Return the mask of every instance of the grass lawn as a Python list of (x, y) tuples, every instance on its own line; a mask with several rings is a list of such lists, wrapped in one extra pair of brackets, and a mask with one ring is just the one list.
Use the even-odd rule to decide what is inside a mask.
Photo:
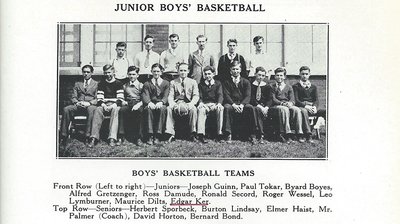
[(164, 142), (160, 145), (146, 146), (139, 147), (130, 142), (126, 141), (122, 146), (110, 147), (107, 143), (103, 141), (99, 143), (93, 148), (86, 147), (84, 143), (76, 139), (69, 139), (67, 147), (59, 147), (59, 157), (113, 157), (136, 158), (187, 158), (191, 159), (196, 158), (210, 159), (217, 158), (233, 158), (237, 159), (244, 158), (273, 158), (277, 159), (284, 158), (326, 158), (326, 137), (324, 128), (321, 128), (322, 135), (320, 140), (314, 139), (314, 143), (301, 143), (297, 141), (289, 143), (283, 143), (271, 141), (264, 144), (251, 145), (251, 143), (236, 140), (231, 144), (215, 142), (211, 140), (206, 144), (196, 143), (178, 139), (171, 143)]

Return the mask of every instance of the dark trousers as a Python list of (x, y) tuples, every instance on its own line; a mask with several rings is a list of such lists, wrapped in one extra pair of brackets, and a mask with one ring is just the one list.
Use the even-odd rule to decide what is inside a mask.
[(127, 106), (122, 106), (119, 112), (119, 126), (118, 133), (120, 136), (124, 136), (129, 139), (131, 138), (134, 139), (138, 139), (142, 138), (142, 125), (143, 121), (142, 117), (143, 109), (142, 105), (138, 110), (133, 110), (132, 112), (132, 106), (131, 106), (125, 105)]
[(225, 104), (224, 107), (224, 120), (223, 131), (228, 134), (240, 135), (240, 136), (244, 137), (248, 137), (255, 134), (255, 129), (254, 108), (252, 105), (248, 104), (245, 105), (242, 113), (237, 113), (234, 109), (231, 104)]
[(94, 113), (97, 107), (93, 105), (89, 106), (86, 108), (79, 107), (75, 105), (69, 105), (64, 108), (62, 117), (61, 126), (61, 136), (63, 137), (67, 137), (68, 135), (68, 128), (71, 121), (77, 113), (78, 114), (82, 114), (87, 116), (86, 131), (86, 137), (89, 137), (91, 133), (91, 130)]
[(167, 113), (167, 108), (164, 104), (160, 109), (152, 110), (148, 107), (146, 106), (144, 109), (144, 133), (151, 135), (154, 134), (161, 134), (164, 132), (165, 128)]
[(262, 111), (259, 107), (255, 106), (254, 109), (254, 113), (255, 125), (256, 133), (262, 135), (266, 134), (264, 128), (268, 120), (267, 119), (262, 112)]

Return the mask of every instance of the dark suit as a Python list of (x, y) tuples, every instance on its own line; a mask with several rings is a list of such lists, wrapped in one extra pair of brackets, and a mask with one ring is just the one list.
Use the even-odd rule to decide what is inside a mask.
[(233, 61), (239, 61), (241, 64), (241, 74), (240, 72), (241, 77), (246, 78), (248, 77), (245, 59), (241, 55), (237, 54), (236, 55), (234, 59), (232, 60), (229, 59), (228, 54), (225, 54), (220, 57), (218, 65), (218, 75), (214, 78), (221, 81), (222, 82), (223, 82), (230, 79), (231, 78), (230, 69)]
[[(261, 83), (259, 87), (257, 83), (259, 82), (255, 81), (252, 83), (251, 94), (251, 103), (254, 107), (254, 117), (256, 124), (256, 130), (259, 134), (264, 135), (264, 122), (265, 118), (261, 108), (257, 105), (270, 108), (272, 104), (272, 89), (270, 85), (263, 81)], [(260, 88), (261, 94), (260, 98), (258, 100), (257, 97), (257, 89)]]
[[(61, 124), (61, 137), (68, 137), (68, 129), (70, 122), (74, 117), (77, 112), (84, 113), (87, 115), (86, 132), (86, 136), (89, 137), (91, 132), (91, 129), (94, 113), (97, 107), (97, 100), (96, 95), (98, 87), (98, 83), (92, 79), (89, 84), (85, 89), (83, 81), (75, 83), (71, 100), (73, 104), (65, 107), (63, 113)], [(91, 105), (85, 108), (76, 106), (76, 104), (81, 101), (89, 102)]]
[[(144, 132), (147, 134), (161, 134), (165, 131), (165, 127), (167, 112), (167, 105), (170, 85), (168, 81), (162, 79), (161, 85), (159, 85), (159, 92), (157, 95), (157, 89), (156, 84), (155, 86), (151, 80), (144, 84), (143, 89), (142, 98), (144, 109), (144, 120), (145, 118)], [(149, 102), (155, 103), (162, 102), (163, 106), (159, 109), (152, 110), (148, 106)]]
[[(235, 134), (241, 133), (245, 137), (252, 136), (255, 132), (254, 107), (250, 104), (251, 90), (251, 85), (249, 81), (244, 78), (240, 78), (240, 81), (236, 87), (236, 85), (231, 78), (223, 82), (224, 102), (224, 122), (223, 129), (226, 133), (231, 134), (233, 130), (232, 131), (232, 127), (235, 127), (237, 131)], [(244, 105), (243, 112), (241, 113), (237, 113), (232, 106), (232, 104), (240, 105), (240, 104)]]

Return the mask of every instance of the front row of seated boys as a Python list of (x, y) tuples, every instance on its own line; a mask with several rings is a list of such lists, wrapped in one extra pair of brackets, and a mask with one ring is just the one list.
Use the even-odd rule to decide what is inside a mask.
[[(256, 77), (252, 83), (246, 78), (241, 77), (241, 64), (237, 61), (233, 61), (230, 70), (231, 78), (221, 82), (214, 79), (215, 69), (211, 66), (204, 67), (204, 78), (199, 85), (195, 80), (188, 77), (189, 69), (188, 65), (184, 63), (178, 65), (178, 77), (170, 82), (161, 78), (163, 67), (157, 63), (152, 65), (151, 70), (153, 77), (144, 84), (138, 81), (139, 68), (130, 65), (127, 72), (129, 81), (124, 85), (114, 77), (114, 69), (112, 65), (104, 65), (103, 70), (106, 79), (98, 83), (92, 79), (93, 69), (92, 65), (85, 65), (82, 69), (84, 81), (76, 83), (73, 89), (72, 101), (74, 104), (64, 108), (60, 132), (62, 144), (65, 145), (68, 134), (68, 126), (76, 114), (83, 113), (87, 114), (86, 135), (86, 144), (92, 148), (99, 140), (101, 127), (106, 114), (110, 116), (109, 134), (108, 139), (110, 146), (120, 145), (129, 134), (134, 143), (139, 146), (143, 144), (142, 139), (149, 145), (158, 144), (163, 135), (167, 133), (169, 142), (175, 138), (175, 126), (177, 119), (190, 130), (190, 140), (206, 143), (206, 122), (208, 115), (213, 113), (213, 122), (216, 127), (216, 135), (218, 140), (223, 140), (230, 144), (232, 136), (247, 140), (254, 144), (257, 142), (264, 143), (266, 121), (271, 121), (276, 136), (279, 141), (288, 142), (295, 138), (300, 142), (312, 142), (309, 115), (325, 117), (325, 110), (317, 110), (318, 104), (317, 87), (309, 82), (310, 68), (306, 66), (300, 68), (300, 81), (292, 86), (285, 83), (286, 73), (285, 68), (278, 68), (274, 71), (275, 75), (275, 82), (270, 85), (266, 70), (262, 67), (257, 67), (255, 71)], [(178, 119), (185, 116), (189, 119)]]

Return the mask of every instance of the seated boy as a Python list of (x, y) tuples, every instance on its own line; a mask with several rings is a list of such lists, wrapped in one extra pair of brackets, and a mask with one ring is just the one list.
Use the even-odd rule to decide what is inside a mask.
[(255, 75), (255, 80), (252, 84), (251, 93), (251, 103), (254, 107), (254, 117), (256, 124), (256, 131), (260, 140), (260, 143), (263, 144), (264, 142), (264, 121), (267, 117), (269, 108), (272, 104), (272, 90), (271, 86), (264, 81), (266, 77), (266, 70), (261, 66), (256, 68), (254, 73)]
[(304, 142), (305, 141), (302, 136), (303, 132), (302, 127), (302, 120), (301, 111), (298, 107), (294, 106), (295, 102), (293, 88), (289, 85), (285, 84), (286, 74), (286, 70), (283, 68), (278, 68), (274, 70), (275, 74), (275, 82), (272, 86), (273, 93), (272, 98), (274, 107), (273, 108), (276, 112), (278, 117), (279, 127), (279, 133), (278, 137), (280, 141), (285, 142), (288, 140), (291, 141), (291, 135), (292, 133), (290, 124), (293, 123), (295, 132), (297, 137), (300, 142)]
[(144, 106), (144, 119), (145, 123), (144, 128), (144, 132), (147, 136), (147, 144), (151, 145), (160, 143), (160, 136), (164, 133), (167, 113), (167, 107), (169, 90), (170, 86), (169, 82), (165, 80), (160, 77), (163, 71), (163, 67), (157, 63), (152, 65), (151, 69), (152, 75), (152, 79), (144, 84), (143, 89), (142, 99)]
[(223, 82), (224, 102), (224, 131), (227, 136), (227, 143), (231, 143), (233, 128), (236, 128), (234, 134), (241, 135), (242, 138), (247, 139), (253, 144), (255, 143), (255, 132), (254, 109), (250, 103), (251, 93), (251, 85), (249, 81), (241, 76), (241, 63), (238, 61), (234, 61), (232, 64), (230, 69), (231, 77)]
[(143, 143), (141, 142), (142, 134), (142, 120), (143, 104), (141, 99), (143, 84), (137, 80), (138, 76), (139, 69), (135, 66), (131, 66), (127, 68), (127, 72), (129, 82), (123, 86), (124, 92), (124, 99), (121, 108), (119, 112), (119, 131), (120, 139), (118, 139), (117, 145), (122, 143), (126, 133), (132, 134), (133, 140), (135, 144), (139, 146)]
[(223, 100), (223, 94), (222, 85), (219, 80), (214, 80), (215, 70), (212, 66), (207, 66), (203, 69), (204, 75), (204, 79), (200, 82), (199, 87), (199, 93), (200, 97), (199, 104), (197, 108), (198, 115), (197, 130), (199, 140), (203, 143), (207, 143), (204, 138), (205, 134), (206, 124), (207, 115), (211, 112), (215, 112), (216, 114), (217, 134), (220, 138), (222, 134), (223, 116), (223, 111), (224, 107), (222, 106)]
[(123, 88), (121, 83), (115, 79), (114, 69), (112, 65), (107, 64), (103, 66), (103, 72), (107, 79), (101, 81), (98, 86), (97, 96), (98, 100), (98, 106), (94, 113), (94, 118), (93, 118), (90, 142), (88, 146), (93, 147), (100, 138), (100, 131), (104, 118), (104, 114), (110, 114), (109, 137), (108, 135), (109, 145), (111, 146), (115, 146), (118, 130), (118, 116), (120, 107), (119, 104), (123, 98)]
[(300, 81), (292, 86), (294, 92), (295, 100), (295, 105), (300, 108), (302, 114), (303, 126), (303, 130), (307, 141), (312, 142), (311, 137), (311, 133), (312, 133), (309, 121), (309, 115), (317, 116), (321, 116), (325, 118), (326, 111), (322, 109), (317, 110), (318, 106), (318, 94), (317, 87), (311, 83), (309, 79), (310, 75), (310, 68), (307, 66), (303, 66), (299, 69)]

